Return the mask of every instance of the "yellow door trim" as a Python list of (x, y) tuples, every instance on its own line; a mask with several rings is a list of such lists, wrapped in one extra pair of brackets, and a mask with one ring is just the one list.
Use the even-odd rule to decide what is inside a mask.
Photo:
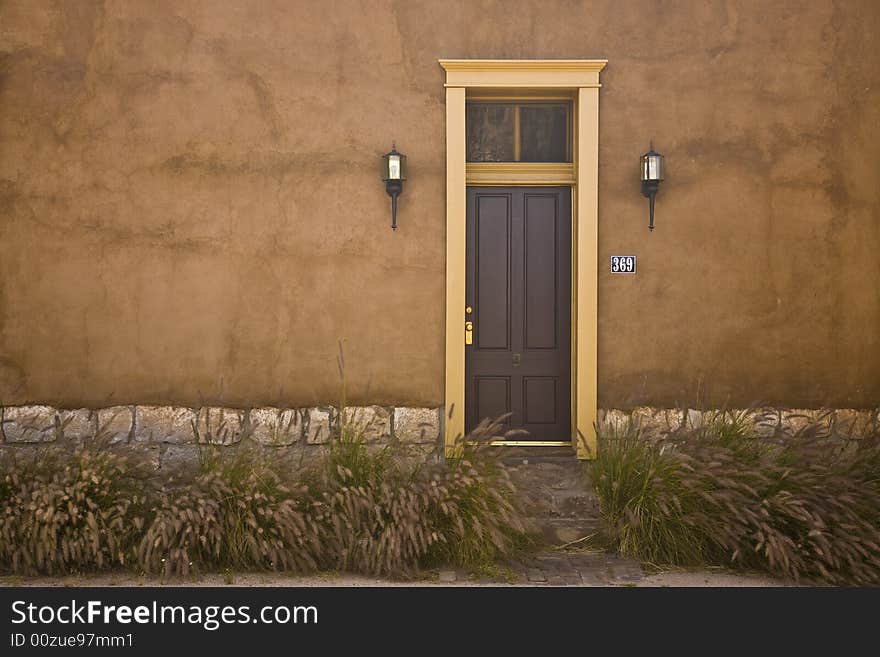
[(572, 438), (579, 458), (590, 459), (596, 457), (597, 374), (598, 200), (598, 110), (599, 74), (608, 60), (443, 60), (438, 61), (446, 72), (446, 145), (447, 149), (446, 232), (445, 439), (447, 455), (464, 436), (464, 408), (465, 364), (464, 335), (466, 226), (466, 187), (471, 176), (479, 184), (540, 184), (540, 172), (558, 184), (568, 184), (569, 177), (561, 178), (563, 172), (507, 171), (469, 171), (465, 159), (465, 102), (467, 92), (494, 89), (528, 90), (566, 89), (575, 94), (575, 145), (573, 175), (573, 311)]
[(576, 185), (576, 166), (572, 163), (534, 163), (520, 162), (502, 163), (490, 162), (484, 163), (466, 163), (466, 181), (467, 185), (560, 185)]

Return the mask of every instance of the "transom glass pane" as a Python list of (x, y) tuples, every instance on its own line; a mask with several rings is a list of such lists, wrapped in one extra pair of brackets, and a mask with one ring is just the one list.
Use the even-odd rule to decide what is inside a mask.
[(467, 103), (466, 112), (466, 158), (468, 162), (571, 162), (571, 102), (521, 101), (509, 102), (475, 101)]
[(520, 124), (521, 146), (520, 161), (529, 162), (570, 162), (568, 143), (568, 105), (533, 104), (520, 106)]
[(515, 153), (515, 106), (511, 104), (487, 103), (472, 103), (467, 105), (466, 114), (467, 138), (467, 161), (476, 162), (496, 162), (513, 161)]

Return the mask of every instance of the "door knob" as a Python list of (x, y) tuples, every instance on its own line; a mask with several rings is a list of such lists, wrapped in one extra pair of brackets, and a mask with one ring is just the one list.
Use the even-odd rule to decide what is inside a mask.
[(473, 345), (473, 322), (469, 321), (465, 321), (465, 345)]

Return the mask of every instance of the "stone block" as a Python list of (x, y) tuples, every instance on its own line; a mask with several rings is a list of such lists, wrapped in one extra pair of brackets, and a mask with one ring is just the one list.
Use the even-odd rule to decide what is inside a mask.
[(121, 453), (130, 455), (137, 462), (142, 464), (155, 471), (160, 469), (161, 463), (161, 454), (162, 444), (139, 442), (126, 445)]
[(160, 464), (162, 470), (188, 469), (193, 470), (199, 467), (201, 463), (201, 449), (199, 445), (193, 444), (177, 445), (179, 444), (167, 444), (161, 449)]
[(681, 427), (683, 412), (676, 409), (661, 409), (650, 407), (640, 407), (635, 409), (631, 414), (632, 421), (641, 427), (644, 434), (650, 436), (659, 436), (677, 431)]
[(397, 407), (394, 410), (393, 429), (395, 438), (402, 443), (436, 443), (440, 435), (440, 413), (438, 409)]
[(747, 413), (747, 417), (754, 425), (756, 434), (761, 437), (772, 437), (782, 428), (782, 413), (779, 409), (771, 408), (760, 408), (751, 410)]
[(129, 441), (134, 423), (133, 408), (128, 406), (116, 406), (97, 410), (97, 420), (96, 439), (105, 440), (111, 444)]
[(59, 428), (64, 439), (69, 440), (88, 440), (94, 437), (96, 429), (96, 413), (88, 409), (75, 409), (71, 410), (57, 410)]
[(677, 409), (659, 409), (656, 413), (656, 417), (659, 424), (663, 427), (663, 431), (667, 433), (672, 433), (680, 430), (684, 421), (684, 411)]
[(276, 446), (285, 446), (297, 443), (301, 440), (304, 428), (303, 415), (298, 409), (283, 409), (266, 407), (253, 409), (249, 413), (249, 420), (251, 427), (251, 438), (261, 445)]
[(817, 416), (817, 411), (809, 409), (786, 409), (781, 412), (780, 425), (784, 433), (790, 435), (794, 435), (815, 423)]
[(183, 407), (161, 406), (138, 406), (135, 410), (135, 421), (134, 440), (141, 442), (156, 442), (180, 444), (196, 442), (196, 436), (194, 427), (197, 421), (197, 413), (194, 409)]
[(703, 427), (704, 418), (704, 414), (702, 411), (694, 409), (687, 409), (685, 417), (685, 428), (689, 430), (697, 429)]
[(306, 444), (322, 444), (328, 442), (331, 437), (331, 421), (333, 414), (333, 409), (330, 407), (314, 407), (302, 410), (306, 422), (305, 430)]
[(2, 428), (4, 437), (7, 442), (30, 443), (50, 442), (56, 440), (56, 409), (50, 406), (38, 405), (25, 406), (5, 407), (2, 410)]
[(328, 443), (309, 445), (302, 441), (288, 446), (261, 446), (263, 457), (282, 470), (299, 471), (319, 466), (329, 453), (329, 447)]
[(644, 433), (654, 432), (656, 430), (655, 409), (648, 407), (637, 407), (630, 412), (629, 416), (634, 424), (642, 429)]
[(830, 409), (819, 409), (814, 411), (815, 415), (815, 424), (821, 427), (821, 430), (826, 434), (830, 435), (832, 432), (832, 428), (835, 417), (835, 412)]
[(353, 432), (356, 437), (368, 442), (380, 441), (387, 442), (391, 435), (391, 413), (389, 409), (378, 406), (369, 406), (365, 407), (347, 407), (344, 411), (344, 423), (347, 429)]
[(436, 443), (406, 443), (400, 446), (400, 452), (421, 461), (427, 460), (438, 451), (438, 444)]
[(204, 407), (198, 410), (196, 424), (197, 442), (201, 444), (230, 445), (240, 442), (247, 432), (245, 428), (245, 411), (235, 409), (219, 407)]
[(609, 432), (614, 432), (623, 431), (631, 420), (629, 414), (619, 409), (609, 409), (604, 412), (604, 416), (600, 414), (600, 431), (603, 429)]
[(877, 420), (875, 412), (870, 410), (838, 409), (833, 413), (833, 422), (832, 427), (834, 435), (841, 438), (863, 438), (877, 429)]
[(732, 420), (732, 416), (727, 410), (717, 409), (707, 409), (709, 410), (702, 411), (700, 420), (696, 427), (705, 429), (716, 428)]

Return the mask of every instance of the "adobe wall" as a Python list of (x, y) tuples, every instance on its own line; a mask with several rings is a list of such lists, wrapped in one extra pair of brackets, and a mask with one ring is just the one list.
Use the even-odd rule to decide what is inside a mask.
[[(443, 58), (608, 58), (600, 94), (599, 404), (606, 408), (771, 404), (799, 408), (876, 406), (880, 398), (880, 192), (876, 179), (880, 150), (880, 8), (876, 2), (479, 2), (116, 2), (19, 0), (0, 3), (0, 405), (45, 404), (66, 408), (142, 405), (303, 408), (336, 403), (341, 393), (336, 359), (343, 339), (349, 404), (436, 408), (443, 404), (445, 180)], [(637, 159), (653, 137), (669, 168), (657, 202), (656, 232), (647, 232), (647, 202), (638, 194)], [(378, 157), (394, 143), (409, 156), (409, 179), (400, 202), (399, 230), (391, 232), (389, 202), (378, 176)], [(613, 277), (605, 268), (611, 254), (637, 254), (637, 276)]]

